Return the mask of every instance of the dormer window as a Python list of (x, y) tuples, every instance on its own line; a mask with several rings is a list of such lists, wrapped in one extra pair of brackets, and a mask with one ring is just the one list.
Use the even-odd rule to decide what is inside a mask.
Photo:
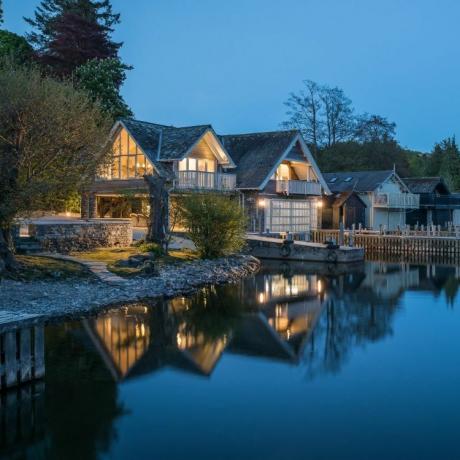
[(178, 171), (190, 171), (209, 172), (213, 173), (216, 172), (216, 161), (212, 159), (194, 158), (188, 158), (181, 159), (178, 163)]

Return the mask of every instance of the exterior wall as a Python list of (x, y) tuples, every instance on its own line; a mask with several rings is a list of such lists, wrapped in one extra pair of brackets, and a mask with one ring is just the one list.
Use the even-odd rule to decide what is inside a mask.
[(73, 222), (58, 221), (38, 224), (32, 227), (32, 234), (38, 241), (43, 249), (47, 251), (64, 253), (72, 251), (82, 251), (102, 247), (129, 247), (132, 243), (132, 225), (130, 219), (98, 219), (96, 220)]
[(399, 227), (401, 228), (405, 225), (406, 221), (406, 211), (402, 210), (390, 210), (383, 208), (374, 208), (374, 219), (372, 227), (375, 230), (379, 230), (380, 226), (384, 227), (388, 230), (395, 230)]

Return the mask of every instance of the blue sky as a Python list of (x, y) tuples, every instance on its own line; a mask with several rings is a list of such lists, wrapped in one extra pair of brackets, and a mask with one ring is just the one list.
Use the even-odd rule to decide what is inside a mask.
[[(284, 102), (289, 92), (298, 90), (304, 78), (341, 87), (352, 100), (357, 111), (381, 114), (398, 124), (398, 138), (403, 146), (429, 151), (435, 142), (453, 134), (460, 135), (460, 69), (458, 27), (460, 20), (460, 2), (455, 0), (157, 0), (113, 0), (114, 8), (123, 16), (114, 38), (124, 42), (121, 54), (124, 61), (134, 66), (123, 89), (124, 96), (138, 118), (161, 123), (180, 125), (211, 123), (218, 132), (233, 133), (276, 129), (285, 118)], [(27, 27), (21, 17), (32, 13), (39, 0), (4, 0), (5, 28), (18, 33), (24, 33)]]

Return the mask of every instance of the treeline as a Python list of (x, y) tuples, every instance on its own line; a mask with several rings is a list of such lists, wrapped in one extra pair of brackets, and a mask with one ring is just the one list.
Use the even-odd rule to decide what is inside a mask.
[[(121, 61), (119, 54), (122, 43), (115, 42), (112, 38), (113, 29), (120, 21), (120, 15), (113, 12), (110, 0), (42, 0), (31, 17), (24, 20), (31, 26), (31, 31), (23, 37), (6, 30), (0, 30), (0, 59), (7, 59), (18, 65), (34, 65), (39, 67), (43, 73), (57, 80), (72, 82), (76, 88), (83, 90), (109, 114), (112, 119), (132, 116), (132, 112), (120, 94), (120, 89), (126, 78), (126, 71), (132, 68)], [(3, 18), (2, 0), (0, 0), (0, 26)]]
[(309, 145), (321, 168), (324, 172), (392, 169), (394, 165), (398, 173), (401, 177), (416, 176), (442, 176), (453, 190), (460, 190), (460, 153), (454, 138), (448, 138), (436, 144), (431, 153), (419, 152), (403, 148), (396, 139), (396, 123), (376, 114), (357, 114), (351, 101), (340, 88), (322, 85), (307, 79), (299, 92), (290, 94), (285, 104), (287, 108), (287, 120), (282, 123), (282, 127), (299, 129)]

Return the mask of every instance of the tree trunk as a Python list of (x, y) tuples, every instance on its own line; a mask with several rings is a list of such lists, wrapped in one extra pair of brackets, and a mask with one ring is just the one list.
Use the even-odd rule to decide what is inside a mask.
[(0, 276), (8, 271), (13, 271), (17, 270), (18, 266), (17, 262), (14, 256), (14, 249), (13, 240), (11, 232), (11, 226), (6, 226), (8, 227), (0, 228)]
[(145, 176), (145, 179), (148, 185), (149, 191), (149, 195), (150, 213), (148, 221), (147, 241), (157, 243), (166, 249), (168, 224), (169, 204), (169, 194), (166, 188), (166, 180), (156, 176)]

